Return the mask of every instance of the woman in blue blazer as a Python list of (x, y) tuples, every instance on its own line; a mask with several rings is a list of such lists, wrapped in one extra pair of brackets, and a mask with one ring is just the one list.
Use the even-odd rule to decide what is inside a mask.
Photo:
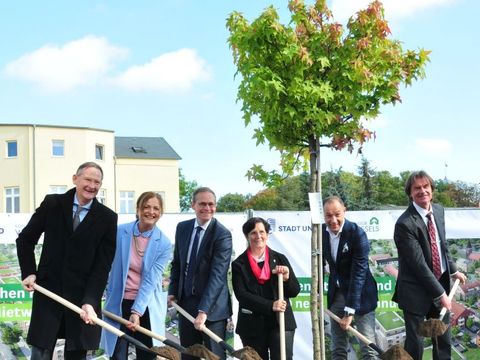
[[(163, 202), (161, 196), (154, 192), (145, 192), (137, 199), (136, 221), (118, 226), (116, 251), (109, 277), (106, 292), (105, 310), (109, 311), (130, 321), (132, 325), (127, 328), (122, 325), (121, 330), (134, 337), (149, 347), (161, 345), (160, 343), (141, 333), (131, 331), (137, 324), (163, 336), (165, 331), (166, 297), (162, 292), (163, 273), (171, 254), (171, 242), (160, 230), (156, 225), (163, 212)], [(120, 360), (126, 360), (128, 356), (128, 343), (110, 332), (102, 331), (101, 347), (111, 359)], [(136, 359), (152, 359), (156, 357), (136, 348)], [(120, 329), (119, 324), (110, 320), (105, 320)]]

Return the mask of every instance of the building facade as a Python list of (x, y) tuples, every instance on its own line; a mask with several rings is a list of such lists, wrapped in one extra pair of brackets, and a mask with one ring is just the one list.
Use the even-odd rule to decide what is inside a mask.
[(113, 131), (93, 128), (21, 124), (0, 124), (0, 167), (1, 171), (0, 182), (0, 212), (9, 213), (31, 213), (39, 206), (45, 195), (52, 193), (63, 193), (73, 186), (72, 177), (79, 165), (87, 161), (93, 161), (99, 164), (104, 172), (102, 187), (97, 196), (100, 201), (118, 213), (134, 213), (136, 199), (143, 191), (155, 191), (163, 196), (165, 204), (165, 212), (179, 213), (179, 156), (162, 137), (115, 137)]

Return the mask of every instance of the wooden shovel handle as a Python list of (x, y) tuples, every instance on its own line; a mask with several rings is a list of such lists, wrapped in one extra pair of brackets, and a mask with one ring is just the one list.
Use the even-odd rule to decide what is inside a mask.
[[(460, 281), (459, 279), (456, 279), (448, 296), (448, 297), (450, 300), (450, 302), (453, 298), (459, 285)], [(442, 307), (439, 317), (440, 320), (443, 320), (444, 316), (446, 315), (447, 309), (446, 307)]]
[[(37, 291), (58, 302), (76, 313), (81, 314), (84, 310), (72, 303), (56, 294), (41, 286), (35, 283), (34, 282), (33, 288)], [(120, 337), (124, 335), (125, 333), (99, 318), (93, 318), (92, 321), (96, 324), (107, 330)]]
[[(160, 341), (166, 345), (170, 346), (182, 352), (186, 350), (184, 347), (154, 332), (139, 325), (135, 326), (135, 330)], [(126, 326), (132, 323), (131, 322), (115, 314), (103, 309), (102, 313), (109, 318), (117, 322)]]
[[(347, 330), (349, 331), (362, 341), (364, 344), (369, 345), (372, 343), (368, 338), (359, 332), (354, 328), (352, 326), (348, 326)], [(337, 322), (340, 323), (341, 319), (336, 315), (328, 309), (324, 309), (325, 313), (327, 313), (329, 316), (330, 317)]]
[[(201, 330), (203, 332), (218, 344), (220, 345), (227, 351), (231, 354), (231, 353), (235, 352), (235, 349), (234, 349), (220, 337), (204, 325), (203, 326)], [(193, 324), (195, 320), (195, 318), (186, 311), (175, 302), (171, 301), (171, 305), (179, 312), (188, 320)]]
[[(278, 313), (279, 319), (279, 324), (280, 346), (280, 359), (282, 360), (286, 360), (286, 352), (285, 329), (285, 312), (281, 311)], [(283, 301), (284, 299), (283, 273), (278, 273), (278, 292), (279, 300)]]

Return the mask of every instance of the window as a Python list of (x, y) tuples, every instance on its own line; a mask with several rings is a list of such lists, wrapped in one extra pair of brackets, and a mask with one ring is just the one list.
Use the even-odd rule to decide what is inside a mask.
[(97, 195), (97, 199), (101, 204), (106, 205), (106, 189), (100, 189)]
[(131, 214), (135, 213), (134, 195), (134, 191), (120, 191), (120, 213), (125, 214)]
[(5, 188), (6, 213), (19, 213), (20, 211), (20, 194), (19, 187), (11, 187), (9, 188)]
[(61, 157), (64, 156), (64, 141), (62, 140), (52, 140), (52, 155), (55, 156)]
[(165, 207), (165, 191), (156, 191), (156, 193), (160, 195), (163, 201)]
[(13, 157), (17, 157), (18, 154), (17, 141), (7, 141), (7, 157), (9, 158)]
[(63, 185), (51, 185), (49, 191), (50, 194), (64, 194), (67, 190), (67, 186)]
[(95, 144), (95, 156), (96, 160), (104, 160), (104, 146), (102, 145), (97, 144), (96, 146)]

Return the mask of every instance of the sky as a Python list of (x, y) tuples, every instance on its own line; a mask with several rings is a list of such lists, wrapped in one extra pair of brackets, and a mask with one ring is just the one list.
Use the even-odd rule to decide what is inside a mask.
[[(252, 137), (254, 127), (244, 127), (240, 103), (236, 101), (239, 80), (227, 40), (226, 18), (232, 11), (239, 11), (251, 22), (270, 4), (277, 9), (285, 25), (290, 19), (286, 1), (242, 0), (191, 0), (83, 1), (44, 0), (40, 1), (0, 1), (0, 123), (76, 126), (113, 130), (116, 136), (163, 137), (181, 157), (180, 166), (187, 180), (213, 188), (219, 197), (227, 193), (254, 194), (263, 188), (262, 184), (248, 180), (244, 174), (255, 163), (269, 170), (277, 168), (279, 156), (266, 146), (257, 147)], [(480, 32), (477, 27), (480, 2), (472, 0), (384, 0), (385, 12), (394, 38), (402, 41), (404, 49), (426, 49), (432, 51), (425, 78), (401, 90), (402, 103), (381, 108), (382, 114), (366, 126), (376, 132), (376, 139), (364, 145), (363, 153), (376, 171), (388, 170), (395, 177), (403, 171), (425, 169), (435, 179), (480, 183), (479, 129), (480, 77)], [(321, 154), (321, 171), (340, 169), (356, 173), (362, 159), (357, 154), (323, 148)], [(328, 0), (336, 21), (343, 22), (369, 2), (361, 0)]]

